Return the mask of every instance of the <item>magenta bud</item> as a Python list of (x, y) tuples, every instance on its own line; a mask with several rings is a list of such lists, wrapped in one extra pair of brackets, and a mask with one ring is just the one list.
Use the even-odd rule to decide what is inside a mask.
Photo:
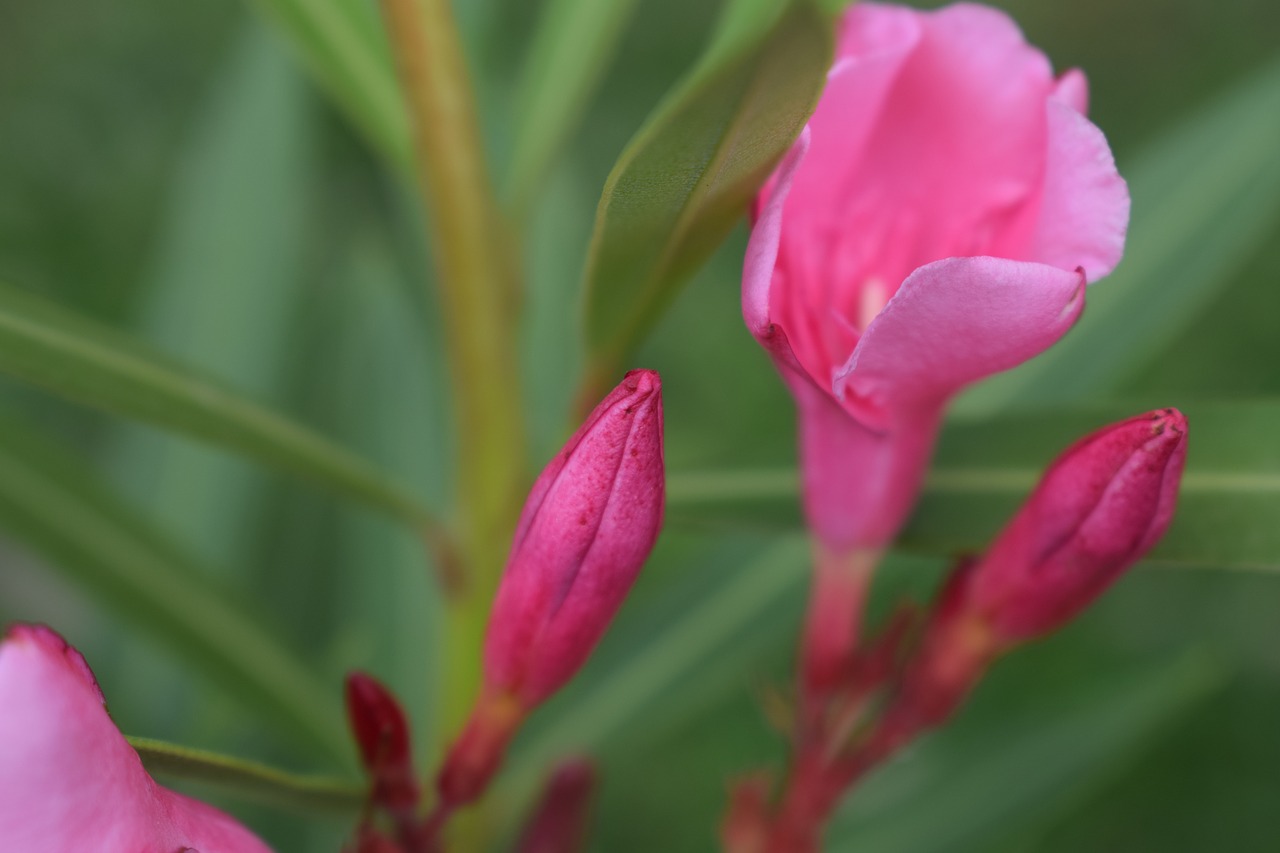
[(356, 672), (349, 675), (346, 682), (346, 702), (349, 722), (360, 752), (361, 758), (373, 784), (373, 801), (396, 814), (412, 814), (420, 800), (420, 788), (414, 771), (408, 724), (404, 712), (393, 695), (375, 679), (364, 673)]
[(519, 521), (507, 565), (491, 613), (485, 643), (485, 690), (514, 696), (528, 710), (562, 687), (580, 668), (615, 615), (655, 543), (662, 522), (665, 489), (660, 375), (651, 370), (634, 370), (594, 410), (579, 429), (542, 472), (532, 488)]
[(585, 759), (574, 759), (561, 763), (550, 776), (542, 797), (516, 848), (521, 853), (574, 853), (585, 849), (591, 799), (596, 785), (596, 772), (591, 762)]
[(1172, 520), (1186, 452), (1187, 419), (1175, 409), (1162, 409), (1108, 426), (1075, 443), (1054, 462), (1028, 499), (973, 571), (969, 593), (970, 608), (989, 624), (999, 642), (1020, 641), (1053, 631), (1075, 616), (1157, 543)]

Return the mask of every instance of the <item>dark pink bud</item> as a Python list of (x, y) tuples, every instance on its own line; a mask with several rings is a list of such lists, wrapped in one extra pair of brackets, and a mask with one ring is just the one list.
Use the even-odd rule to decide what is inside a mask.
[(404, 713), (394, 696), (376, 680), (367, 674), (357, 672), (349, 675), (346, 684), (346, 703), (350, 725), (360, 751), (362, 761), (372, 781), (374, 802), (397, 814), (411, 814), (419, 803), (420, 791), (413, 766), (408, 723)]
[(560, 764), (549, 778), (544, 794), (523, 834), (517, 847), (518, 853), (574, 853), (585, 849), (590, 803), (596, 783), (596, 775), (593, 765), (585, 759), (574, 759)]
[(535, 482), (521, 515), (504, 575), (492, 609), (485, 645), (485, 679), (487, 690), (515, 695), (526, 709), (534, 707), (567, 682), (584, 663), (619, 608), (655, 542), (662, 522), (665, 488), (663, 458), (663, 424), (659, 374), (650, 370), (635, 370), (603, 400)]
[(997, 637), (1006, 643), (1049, 633), (1074, 617), (1158, 542), (1172, 520), (1186, 452), (1187, 420), (1175, 409), (1164, 409), (1113, 424), (1077, 442), (1055, 461), (1021, 509), (975, 568), (969, 593), (970, 608), (989, 623)]

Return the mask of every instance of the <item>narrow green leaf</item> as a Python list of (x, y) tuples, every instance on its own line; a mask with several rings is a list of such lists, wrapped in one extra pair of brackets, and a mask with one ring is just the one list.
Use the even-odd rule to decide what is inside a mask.
[(119, 501), (87, 469), (67, 452), (18, 423), (0, 418), (0, 527), (39, 553), (123, 617), (148, 632), (237, 697), (281, 724), (281, 731), (346, 762), (349, 752), (337, 685), (325, 690), (305, 666), (209, 579), (209, 574)]
[(338, 494), (365, 503), (415, 525), (429, 525), (428, 515), (417, 499), (362, 460), (320, 436), (236, 394), (215, 381), (181, 368), (126, 336), (17, 289), (0, 285), (0, 370), (79, 402), (188, 435), (306, 478)]
[(207, 784), (245, 800), (273, 807), (330, 815), (357, 815), (369, 797), (366, 787), (358, 782), (330, 777), (297, 775), (252, 761), (145, 738), (129, 737), (128, 741), (137, 752), (148, 772), (153, 775)]
[(412, 142), (408, 121), (387, 46), (378, 20), (368, 5), (347, 0), (252, 0), (253, 4), (276, 23), (310, 71), (372, 144), (396, 167), (407, 168), (412, 160)]
[[(330, 288), (330, 304), (317, 307), (330, 312), (334, 329), (313, 361), (326, 378), (325, 389), (330, 399), (325, 420), (345, 442), (418, 482), (436, 486), (432, 500), (447, 501), (450, 455), (438, 450), (449, 445), (451, 424), (445, 404), (448, 388), (436, 330), (430, 326), (424, 336), (423, 320), (409, 296), (413, 292), (384, 237), (366, 221), (344, 227), (349, 243), (334, 273), (343, 286)], [(438, 696), (437, 681), (445, 668), (440, 593), (432, 578), (421, 543), (401, 527), (366, 513), (346, 513), (340, 523), (339, 572), (333, 591), (344, 614), (342, 652), (335, 669), (367, 669), (393, 688), (412, 720), (426, 768), (434, 745), (426, 734), (439, 724), (432, 696)]]
[(636, 0), (552, 0), (543, 11), (520, 77), (521, 83), (515, 99), (516, 110), (513, 148), (505, 182), (505, 195), (515, 210), (524, 212), (589, 101), (636, 6)]
[[(1005, 849), (1009, 842), (1060, 811), (1065, 801), (1085, 796), (1153, 743), (1172, 722), (1220, 688), (1222, 676), (1202, 656), (1190, 655), (1158, 669), (1102, 679), (1092, 676), (1093, 684), (1083, 685), (1073, 678), (1060, 685), (1046, 685), (1025, 659), (1017, 663), (1023, 687), (1042, 693), (1033, 709), (1012, 710), (1006, 700), (1000, 713), (978, 713), (978, 707), (962, 712), (961, 719), (872, 776), (851, 796), (829, 830), (827, 850), (836, 851), (874, 850), (878, 853), (946, 853)], [(1081, 687), (1092, 688), (1091, 695), (1081, 696)]]
[(628, 145), (608, 178), (601, 198), (586, 270), (586, 340), (595, 375), (613, 374), (616, 362), (642, 339), (675, 294), (677, 287), (708, 257), (745, 213), (749, 200), (805, 124), (822, 89), (833, 52), (834, 37), (830, 17), (807, 0), (783, 3), (740, 0), (731, 4), (708, 51), (693, 72), (669, 95)]
[[(314, 223), (310, 185), (315, 176), (313, 99), (298, 70), (260, 24), (253, 25), (238, 41), (224, 63), (225, 72), (191, 134), (176, 168), (174, 188), (157, 236), (158, 251), (135, 325), (138, 335), (162, 351), (263, 399), (284, 399), (283, 378), (299, 334), (300, 319), (315, 300), (314, 283), (303, 271), (303, 261)], [(101, 454), (119, 492), (214, 566), (246, 574), (259, 569), (248, 552), (260, 537), (270, 474), (244, 460), (230, 459), (216, 449), (124, 421), (115, 423)]]
[[(1273, 437), (1280, 431), (1280, 402), (1194, 404), (1183, 407), (1190, 424), (1188, 461), (1175, 522), (1148, 561), (1171, 566), (1201, 566), (1280, 571), (1280, 454)], [(938, 555), (981, 550), (1009, 518), (1051, 460), (1077, 438), (1109, 422), (1137, 412), (1137, 408), (1112, 405), (1036, 414), (1008, 415), (978, 422), (954, 422), (945, 429), (921, 502), (899, 542), (904, 549)], [(792, 469), (672, 474), (668, 486), (669, 513), (672, 523), (768, 527), (784, 530), (799, 526), (798, 475)]]
[(1280, 136), (1280, 64), (1275, 62), (1194, 114), (1126, 169), (1134, 204), (1126, 257), (1114, 275), (1089, 288), (1086, 310), (1075, 328), (1048, 352), (1013, 370), (982, 383), (956, 402), (956, 413), (985, 413), (1003, 406), (1022, 406), (1081, 399), (1087, 394), (1119, 390), (1152, 358), (1190, 330), (1200, 312), (1274, 231), (1272, 226), (1280, 215), (1280, 158), (1274, 156)]

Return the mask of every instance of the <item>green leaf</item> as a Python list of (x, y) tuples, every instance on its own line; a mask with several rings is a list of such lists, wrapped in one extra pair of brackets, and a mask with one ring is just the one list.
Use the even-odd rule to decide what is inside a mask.
[(412, 141), (407, 117), (380, 22), (369, 5), (348, 0), (252, 0), (253, 4), (276, 24), (313, 75), (372, 144), (396, 167), (407, 168), (412, 160)]
[[(919, 853), (1002, 850), (1031, 827), (1057, 814), (1068, 800), (1078, 800), (1120, 771), (1174, 721), (1221, 687), (1222, 676), (1202, 656), (1190, 655), (1160, 668), (1099, 679), (1095, 674), (1082, 685), (1078, 676), (1054, 686), (1038, 676), (1029, 652), (1015, 672), (1024, 694), (1039, 692), (1032, 708), (1013, 709), (1007, 696), (997, 696), (1002, 707), (996, 710), (983, 694), (993, 685), (982, 685), (974, 705), (986, 704), (989, 714), (976, 707), (961, 711), (960, 719), (873, 775), (850, 798), (829, 829), (827, 850), (836, 851), (874, 850), (878, 853)], [(994, 677), (1010, 686), (1009, 672), (997, 672)]]
[(983, 413), (1002, 407), (1067, 401), (1122, 388), (1149, 360), (1172, 345), (1192, 328), (1199, 314), (1271, 235), (1280, 210), (1280, 159), (1274, 155), (1280, 135), (1280, 64), (1275, 62), (1194, 114), (1127, 168), (1134, 209), (1125, 259), (1113, 275), (1088, 289), (1086, 310), (1074, 329), (1048, 352), (1009, 372), (983, 382), (956, 402), (956, 413)]
[[(303, 273), (305, 250), (315, 226), (309, 182), (315, 177), (313, 99), (298, 71), (261, 25), (254, 25), (238, 40), (224, 63), (226, 71), (192, 131), (176, 171), (174, 189), (157, 237), (158, 252), (135, 326), (139, 335), (165, 352), (264, 399), (283, 399), (284, 371), (297, 344), (299, 320), (315, 300), (314, 282)], [(118, 491), (214, 566), (246, 575), (258, 569), (249, 553), (259, 536), (269, 484), (267, 472), (243, 460), (229, 459), (220, 451), (128, 422), (117, 422), (102, 455)]]
[(39, 553), (125, 619), (147, 631), (233, 695), (275, 720), (286, 734), (348, 762), (349, 750), (337, 684), (328, 690), (317, 682), (307, 667), (213, 583), (201, 567), (115, 497), (72, 455), (17, 422), (0, 419), (0, 527)]
[[(329, 310), (333, 328), (313, 362), (327, 379), (323, 387), (329, 397), (326, 420), (347, 443), (418, 482), (438, 486), (432, 501), (446, 501), (450, 456), (433, 450), (448, 445), (451, 423), (444, 404), (448, 391), (435, 317), (422, 318), (409, 295), (413, 292), (385, 238), (366, 221), (346, 224), (347, 242), (335, 275), (343, 286), (330, 288)], [(439, 695), (436, 682), (444, 668), (440, 592), (429, 571), (421, 544), (404, 528), (367, 513), (348, 513), (341, 519), (338, 574), (332, 589), (343, 618), (340, 670), (363, 669), (374, 673), (394, 690), (412, 720), (420, 755), (434, 746), (427, 734), (439, 723), (432, 697)]]
[[(1174, 524), (1147, 561), (1165, 565), (1280, 570), (1280, 453), (1273, 438), (1280, 430), (1280, 402), (1192, 404), (1182, 408), (1190, 423), (1188, 461)], [(1101, 426), (1140, 411), (1134, 407), (1106, 406), (1031, 414), (1010, 414), (988, 420), (952, 422), (944, 431), (922, 498), (899, 543), (906, 550), (937, 555), (980, 551), (1003, 526), (1052, 459), (1076, 439)], [(798, 476), (793, 469), (731, 472), (673, 473), (667, 482), (671, 523), (787, 528), (799, 527)]]
[(669, 95), (632, 140), (610, 174), (601, 197), (586, 269), (586, 341), (595, 376), (614, 374), (616, 363), (648, 333), (683, 281), (701, 265), (741, 218), (752, 196), (802, 128), (817, 102), (832, 58), (834, 38), (830, 18), (807, 0), (784, 3), (740, 0), (731, 4), (710, 47), (694, 71)]
[(129, 737), (128, 741), (138, 754), (149, 774), (203, 783), (227, 792), (241, 799), (273, 807), (305, 812), (316, 812), (327, 815), (342, 814), (355, 817), (366, 804), (368, 792), (363, 784), (338, 778), (297, 775), (252, 761), (145, 738)]
[(611, 55), (637, 5), (635, 0), (552, 0), (543, 11), (519, 80), (513, 147), (505, 183), (505, 194), (517, 211), (527, 210), (534, 195), (588, 102), (600, 78), (607, 69)]
[(415, 525), (429, 526), (428, 515), (417, 499), (362, 460), (320, 436), (231, 391), (215, 381), (181, 368), (126, 336), (17, 289), (0, 285), (0, 370), (81, 403), (186, 434), (306, 478), (342, 496), (365, 503)]

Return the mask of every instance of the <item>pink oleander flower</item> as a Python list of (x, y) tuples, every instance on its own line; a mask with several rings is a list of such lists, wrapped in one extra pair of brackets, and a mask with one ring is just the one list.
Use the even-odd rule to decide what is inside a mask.
[(585, 662), (617, 612), (654, 545), (662, 523), (665, 493), (661, 384), (656, 371), (635, 370), (601, 402), (535, 481), (517, 525), (512, 548), (490, 615), (484, 650), (484, 684), (469, 722), (453, 748), (438, 781), (444, 803), (466, 803), (478, 796), (496, 769), (507, 742), (527, 713), (564, 685)]
[(816, 112), (792, 151), (760, 195), (744, 271), (743, 310), (747, 326), (770, 353), (798, 403), (806, 515), (820, 545), (832, 553), (881, 549), (896, 536), (918, 493), (946, 401), (966, 384), (1026, 361), (1067, 332), (1082, 310), (1085, 285), (1109, 273), (1121, 257), (1129, 210), (1127, 190), (1101, 132), (1085, 118), (1086, 83), (1078, 70), (1055, 79), (1048, 61), (1001, 11), (964, 3), (930, 12), (859, 2), (841, 19), (835, 63)]
[(176, 853), (187, 849), (208, 853), (267, 853), (269, 848), (233, 819), (213, 808), (160, 786), (147, 774), (137, 754), (111, 721), (95, 678), (81, 655), (52, 630), (39, 626), (19, 625), (9, 630), (0, 646), (0, 833), (3, 849), (33, 853), (65, 853), (69, 851), (128, 851), (132, 853)]

